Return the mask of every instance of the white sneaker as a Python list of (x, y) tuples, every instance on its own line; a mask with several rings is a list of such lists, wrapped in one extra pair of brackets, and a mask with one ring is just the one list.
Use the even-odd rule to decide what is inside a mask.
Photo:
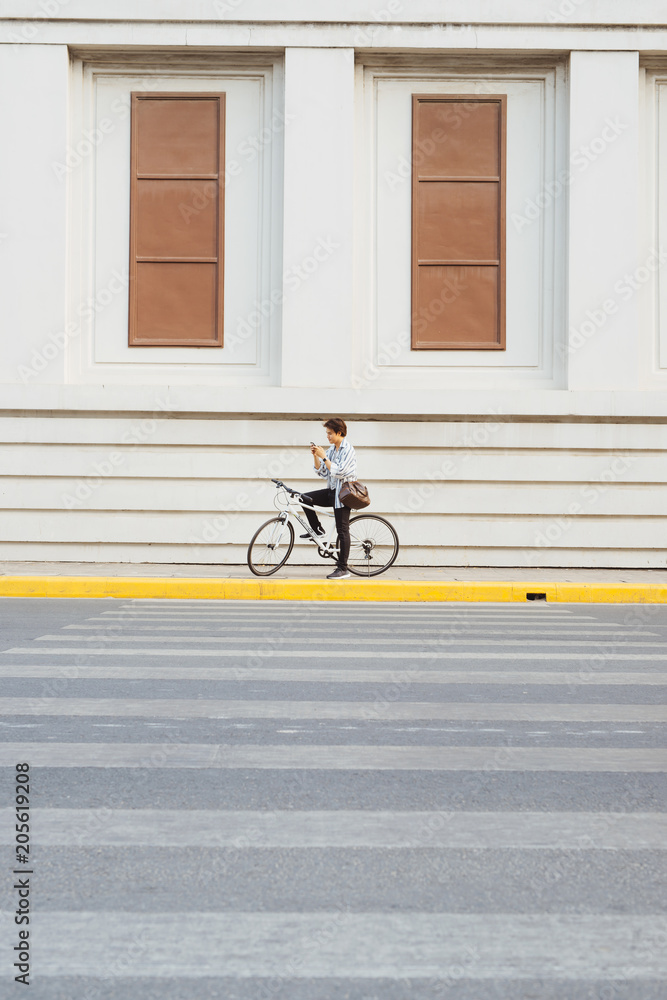
[(346, 569), (337, 568), (336, 570), (327, 576), (327, 579), (341, 579), (348, 578), (351, 576), (350, 572)]

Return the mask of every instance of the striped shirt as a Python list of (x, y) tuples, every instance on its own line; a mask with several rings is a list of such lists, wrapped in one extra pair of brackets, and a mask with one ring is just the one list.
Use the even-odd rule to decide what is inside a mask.
[(339, 498), (340, 488), (344, 482), (355, 480), (357, 476), (356, 459), (354, 448), (345, 438), (337, 451), (334, 444), (327, 449), (325, 457), (332, 463), (330, 471), (322, 461), (316, 472), (318, 476), (327, 480), (329, 489), (335, 490), (335, 508), (340, 508), (344, 506)]

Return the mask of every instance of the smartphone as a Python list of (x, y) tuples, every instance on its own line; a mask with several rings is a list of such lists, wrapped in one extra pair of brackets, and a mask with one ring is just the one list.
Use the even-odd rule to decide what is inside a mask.
[(310, 441), (310, 445), (313, 447), (315, 447), (315, 443), (312, 441)]

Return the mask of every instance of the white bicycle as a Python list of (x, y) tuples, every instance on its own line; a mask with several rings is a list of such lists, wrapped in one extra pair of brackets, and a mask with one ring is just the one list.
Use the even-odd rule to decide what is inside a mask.
[[(333, 509), (316, 507), (301, 502), (301, 493), (289, 487), (279, 480), (272, 479), (277, 489), (273, 504), (282, 512), (277, 516), (267, 521), (256, 531), (248, 547), (247, 558), (248, 565), (253, 574), (260, 576), (270, 576), (286, 564), (294, 546), (295, 534), (292, 518), (295, 518), (308, 535), (309, 539), (317, 545), (318, 554), (323, 558), (338, 559), (338, 543)], [(376, 515), (363, 513), (350, 519), (350, 551), (347, 568), (355, 575), (367, 577), (379, 575), (391, 567), (395, 561), (399, 550), (399, 540), (394, 527), (385, 519)], [(329, 535), (318, 536), (297, 511), (297, 507), (307, 507), (333, 520)]]

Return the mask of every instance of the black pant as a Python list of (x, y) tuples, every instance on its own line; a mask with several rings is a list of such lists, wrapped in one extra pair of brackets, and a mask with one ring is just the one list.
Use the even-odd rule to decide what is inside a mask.
[[(350, 536), (349, 532), (350, 508), (344, 507), (334, 509), (339, 549), (338, 568), (347, 569), (347, 564), (350, 548)], [(312, 505), (323, 507), (334, 507), (335, 499), (335, 490), (326, 488), (306, 494), (301, 497), (302, 502)], [(318, 533), (321, 529), (321, 524), (316, 512), (304, 507), (304, 512), (311, 527)]]

